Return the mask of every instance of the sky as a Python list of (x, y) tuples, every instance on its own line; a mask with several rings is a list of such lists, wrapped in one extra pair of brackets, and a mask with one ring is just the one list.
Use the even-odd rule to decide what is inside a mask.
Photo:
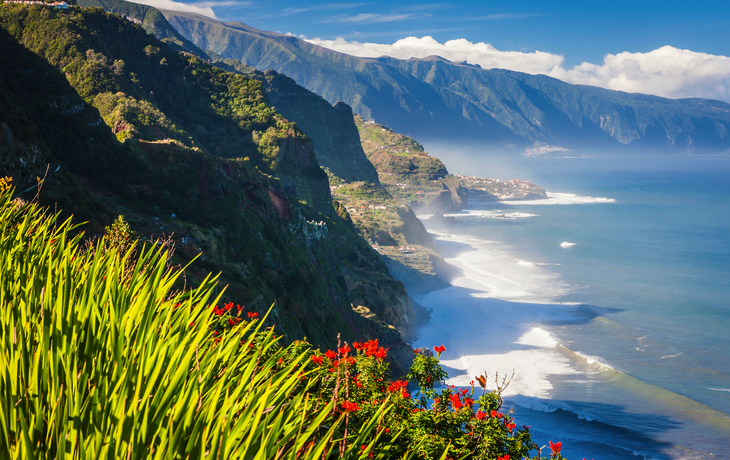
[(487, 68), (503, 68), (535, 74), (545, 74), (575, 84), (585, 84), (623, 91), (653, 94), (668, 97), (703, 97), (730, 101), (730, 1), (612, 0), (542, 0), (419, 2), (409, 0), (332, 2), (294, 0), (134, 0), (162, 8), (193, 11), (224, 21), (240, 21), (259, 29), (295, 35), (316, 44), (350, 54), (367, 57), (387, 55), (404, 59), (437, 55), (455, 61), (466, 61)]

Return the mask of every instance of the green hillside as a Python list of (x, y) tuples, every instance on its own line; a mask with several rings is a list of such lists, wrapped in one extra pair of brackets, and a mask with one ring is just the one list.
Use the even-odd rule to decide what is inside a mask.
[[(326, 174), (321, 170), (309, 138), (270, 107), (261, 81), (221, 70), (191, 55), (178, 53), (126, 19), (95, 9), (52, 10), (41, 6), (0, 6), (0, 85), (2, 133), (0, 175), (11, 175), (21, 191), (36, 184), (36, 176), (43, 177), (48, 164), (61, 167), (44, 182), (40, 195), (42, 202), (74, 213), (78, 219), (91, 221), (84, 229), (92, 236), (122, 213), (137, 233), (149, 238), (171, 236), (176, 248), (175, 263), (183, 263), (200, 254), (199, 258), (187, 272), (187, 283), (195, 284), (210, 271), (221, 272), (229, 300), (261, 310), (277, 302), (272, 319), (289, 340), (306, 336), (317, 345), (334, 344), (337, 330), (350, 339), (378, 338), (406, 363), (413, 355), (396, 330), (407, 332), (412, 326), (412, 309), (403, 285), (393, 280), (379, 256), (334, 209)], [(353, 309), (354, 298), (376, 315), (367, 317)], [(32, 198), (34, 189), (22, 196)]]
[(730, 149), (730, 103), (700, 99), (672, 99), (571, 85), (549, 77), (455, 63), (436, 57), (405, 60), (390, 58), (358, 58), (318, 47), (296, 37), (258, 30), (241, 23), (224, 23), (190, 13), (163, 11), (169, 22), (184, 36), (200, 47), (243, 62), (260, 70), (273, 69), (289, 76), (301, 85), (331, 102), (344, 101), (363, 117), (391, 127), (396, 131), (423, 140), (437, 139), (489, 143), (493, 149), (529, 154), (564, 155), (563, 149), (589, 149), (593, 152), (656, 153), (721, 153)]
[(398, 202), (407, 204), (417, 212), (438, 213), (457, 212), (467, 207), (468, 200), (479, 201), (496, 201), (502, 199), (513, 200), (546, 198), (546, 193), (542, 188), (529, 182), (513, 180), (505, 181), (494, 179), (449, 174), (444, 164), (437, 158), (430, 156), (419, 143), (412, 138), (395, 132), (389, 128), (371, 120), (367, 121), (356, 115), (355, 122), (360, 133), (361, 143), (366, 154), (377, 170), (382, 184)]

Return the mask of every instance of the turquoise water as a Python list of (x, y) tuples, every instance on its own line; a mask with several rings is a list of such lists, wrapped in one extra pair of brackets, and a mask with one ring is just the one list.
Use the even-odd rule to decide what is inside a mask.
[[(548, 191), (614, 199), (580, 204), (473, 204), (470, 212), (457, 215), (458, 227), (428, 230), (450, 233), (438, 239), (447, 251), (457, 251), (452, 239), (488, 241), (499, 249), (501, 259), (486, 251), (483, 259), (503, 260), (501, 268), (509, 278), (518, 267), (535, 282), (525, 290), (542, 289), (557, 315), (535, 316), (532, 324), (550, 333), (559, 343), (556, 350), (573, 370), (574, 374), (550, 374), (550, 394), (527, 398), (506, 398), (520, 420), (531, 421), (537, 442), (564, 440), (564, 452), (571, 458), (730, 458), (730, 433), (730, 158), (674, 158), (666, 159), (530, 159), (500, 165), (501, 174), (500, 179), (525, 178), (541, 185)], [(489, 163), (469, 167), (469, 173), (492, 177)], [(512, 219), (488, 218), (498, 212), (517, 216)], [(512, 302), (511, 307), (531, 312), (526, 304)], [(511, 267), (507, 253), (521, 265)], [(462, 255), (479, 255), (461, 247)], [(575, 244), (561, 248), (563, 241)], [(448, 166), (450, 158), (440, 155)]]

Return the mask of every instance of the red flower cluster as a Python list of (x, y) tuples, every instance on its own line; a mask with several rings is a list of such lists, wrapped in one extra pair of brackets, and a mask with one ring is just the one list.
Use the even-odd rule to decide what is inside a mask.
[(248, 315), (249, 320), (253, 320), (257, 318), (258, 317), (258, 313), (254, 312), (247, 312), (247, 317)]
[(350, 347), (348, 346), (343, 346), (345, 347), (340, 347), (339, 350), (340, 355), (345, 356), (350, 352)]
[(562, 442), (554, 443), (551, 441), (549, 441), (549, 445), (552, 452), (552, 457), (558, 456), (562, 447)]
[(441, 353), (445, 351), (445, 346), (443, 345), (439, 346), (434, 346), (434, 350), (440, 355)]
[(452, 394), (450, 397), (451, 403), (455, 410), (459, 410), (462, 406), (463, 404), (461, 401), (459, 394)]
[(516, 425), (515, 423), (510, 423), (509, 419), (505, 418), (504, 422), (503, 422), (506, 428), (511, 432), (515, 429)]
[(337, 355), (334, 351), (330, 350), (327, 350), (325, 354), (327, 358), (331, 360), (335, 360)]
[(342, 403), (342, 406), (345, 411), (352, 412), (359, 410), (357, 403), (353, 402), (346, 401)]
[(408, 384), (407, 383), (406, 381), (397, 380), (393, 382), (388, 386), (388, 391), (397, 391), (402, 388), (406, 388)]
[(353, 342), (353, 347), (357, 350), (363, 350), (364, 356), (373, 356), (379, 359), (384, 359), (387, 355), (387, 349), (379, 346), (378, 339), (373, 339), (363, 343)]
[(510, 460), (510, 456), (509, 455), (505, 455), (503, 456), (497, 457), (497, 460)]
[(486, 417), (487, 414), (486, 413), (481, 411), (482, 410), (478, 410), (476, 414), (476, 418), (481, 421), (482, 420)]
[(316, 364), (321, 365), (323, 360), (323, 357), (321, 356), (312, 356), (312, 361)]

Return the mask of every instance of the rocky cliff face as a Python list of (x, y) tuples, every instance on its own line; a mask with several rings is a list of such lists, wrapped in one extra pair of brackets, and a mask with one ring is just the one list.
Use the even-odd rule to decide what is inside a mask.
[[(412, 310), (402, 284), (394, 281), (380, 257), (334, 209), (326, 175), (320, 168), (311, 139), (270, 107), (261, 81), (222, 71), (190, 55), (183, 55), (167, 47), (129, 20), (97, 10), (55, 11), (45, 7), (5, 6), (0, 11), (0, 88), (3, 161), (0, 165), (0, 176), (11, 175), (17, 185), (27, 181), (47, 164), (56, 163), (62, 168), (45, 182), (40, 198), (50, 205), (57, 202), (83, 220), (94, 219), (86, 234), (95, 234), (121, 213), (138, 234), (152, 239), (171, 235), (177, 249), (172, 263), (185, 263), (198, 256), (187, 272), (187, 282), (195, 284), (210, 271), (222, 272), (221, 288), (227, 285), (225, 298), (263, 312), (275, 303), (272, 319), (289, 340), (306, 336), (317, 345), (332, 346), (339, 331), (347, 341), (378, 337), (395, 350), (409, 350), (398, 331), (408, 327)], [(375, 314), (373, 318), (356, 311), (361, 306)]]
[(361, 146), (358, 131), (353, 121), (353, 113), (351, 107), (341, 101), (332, 105), (322, 98), (298, 85), (291, 78), (268, 69), (259, 77), (255, 71), (249, 75), (262, 79), (269, 100), (273, 107), (287, 119), (296, 123), (299, 128), (312, 139), (319, 164), (329, 169), (336, 175), (349, 182), (363, 181), (379, 184), (378, 173), (366, 156)]

